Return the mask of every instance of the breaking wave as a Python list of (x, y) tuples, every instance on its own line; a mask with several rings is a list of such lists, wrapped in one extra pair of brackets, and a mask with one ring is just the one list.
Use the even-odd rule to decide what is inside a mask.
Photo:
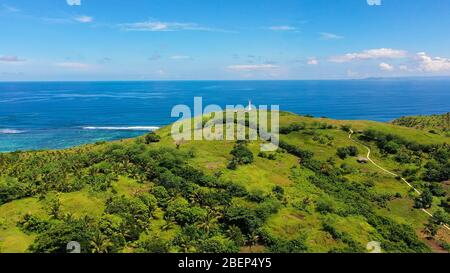
[(125, 131), (154, 131), (160, 128), (161, 127), (153, 126), (139, 126), (119, 127), (115, 127), (111, 126), (107, 127), (101, 127), (87, 126), (82, 128), (85, 130), (107, 130), (114, 131), (112, 130)]
[(24, 131), (12, 129), (0, 129), (0, 134), (20, 134), (26, 132)]

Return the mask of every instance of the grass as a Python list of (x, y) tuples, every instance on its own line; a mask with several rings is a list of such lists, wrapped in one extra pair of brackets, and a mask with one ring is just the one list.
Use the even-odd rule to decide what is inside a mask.
[(77, 192), (69, 193), (65, 193), (60, 195), (61, 209), (62, 213), (66, 214), (69, 213), (78, 218), (86, 216), (97, 217), (101, 216), (104, 210), (104, 205), (105, 199), (91, 193), (87, 190)]
[(448, 113), (439, 115), (421, 116), (416, 116), (402, 117), (391, 122), (394, 123), (392, 124), (408, 127), (429, 131), (434, 130), (435, 133), (446, 131), (450, 130), (450, 112)]
[[(46, 219), (48, 216), (46, 212), (44, 202), (35, 197), (31, 198), (25, 198), (20, 200), (16, 200), (0, 206), (0, 251), (7, 253), (17, 253), (26, 252), (27, 248), (33, 241), (35, 236), (30, 234), (26, 234), (17, 227), (17, 223), (25, 214), (32, 214)], [(103, 213), (104, 207), (104, 199), (92, 195), (86, 190), (78, 192), (60, 194), (61, 210), (64, 214), (69, 213), (77, 217), (91, 216), (92, 217), (98, 217)]]
[[(252, 142), (247, 146), (254, 153), (254, 162), (232, 171), (226, 168), (231, 157), (230, 153), (235, 143), (231, 141), (183, 141), (178, 149), (185, 152), (192, 151), (196, 156), (188, 160), (191, 165), (211, 175), (220, 175), (222, 179), (232, 181), (243, 186), (249, 191), (262, 191), (267, 194), (271, 193), (274, 186), (283, 187), (287, 204), (277, 213), (269, 217), (263, 228), (275, 236), (287, 239), (294, 239), (300, 234), (306, 234), (306, 243), (310, 252), (327, 252), (334, 248), (339, 248), (345, 246), (341, 241), (333, 239), (322, 227), (324, 222), (332, 222), (337, 231), (347, 233), (362, 247), (374, 239), (375, 229), (361, 216), (340, 217), (337, 213), (321, 214), (316, 211), (317, 202), (321, 200), (329, 200), (337, 210), (344, 209), (346, 204), (336, 199), (309, 182), (308, 177), (315, 174), (311, 171), (301, 167), (297, 158), (287, 153), (276, 153), (276, 160), (258, 157), (260, 141)], [(355, 131), (369, 129), (392, 133), (423, 144), (449, 142), (447, 137), (391, 124), (366, 121), (340, 121), (328, 119), (318, 119), (299, 116), (284, 112), (279, 114), (281, 127), (294, 122), (304, 122), (308, 129), (281, 136), (281, 140), (304, 149), (313, 151), (317, 160), (325, 161), (331, 157), (336, 161), (336, 168), (345, 163), (355, 170), (346, 176), (350, 182), (363, 184), (372, 181), (371, 193), (395, 195), (399, 192), (401, 196), (388, 201), (385, 208), (378, 208), (377, 212), (398, 222), (410, 225), (419, 233), (429, 217), (421, 211), (413, 208), (413, 200), (409, 194), (409, 189), (407, 185), (386, 174), (371, 164), (358, 164), (355, 157), (350, 157), (343, 160), (336, 156), (337, 148), (351, 145), (358, 146), (360, 156), (366, 156), (367, 151), (362, 145), (356, 144), (349, 139), (347, 133), (338, 128), (343, 125), (350, 124)], [(27, 212), (44, 215), (43, 203), (36, 198), (24, 198), (0, 206), (0, 252), (24, 252), (34, 238), (20, 231), (16, 226), (17, 221)], [(93, 193), (86, 189), (78, 192), (61, 194), (60, 198), (63, 212), (79, 217), (87, 215), (98, 217), (103, 213), (105, 200), (113, 193), (109, 192), (103, 194)], [(140, 240), (144, 240), (157, 236), (170, 240), (179, 232), (180, 227), (175, 225), (164, 231), (162, 227), (166, 224), (163, 211), (158, 209), (155, 214), (147, 234), (142, 234)], [(112, 186), (114, 191), (119, 195), (131, 196), (151, 190), (152, 183), (142, 184), (133, 179), (121, 176)], [(372, 146), (372, 159), (387, 169), (399, 173), (407, 167), (396, 162), (391, 158), (381, 154), (377, 148)], [(161, 142), (148, 145), (156, 147), (177, 147), (170, 135), (170, 127), (164, 127), (156, 133), (162, 137)], [(315, 135), (307, 133), (318, 121), (333, 125), (332, 129), (314, 129)], [(80, 152), (92, 149), (100, 149), (103, 145), (86, 145), (79, 148), (67, 150), (71, 152)], [(243, 199), (235, 198), (232, 203), (242, 206), (251, 206), (249, 202)], [(264, 247), (256, 246), (252, 251), (264, 251)], [(119, 141), (126, 144), (137, 140), (130, 139)], [(436, 198), (432, 211), (438, 206)], [(250, 251), (244, 247), (242, 251)]]
[(143, 184), (139, 183), (135, 180), (127, 177), (120, 176), (118, 181), (117, 182), (113, 184), (113, 188), (117, 193), (118, 195), (133, 196), (143, 192), (147, 192), (151, 189), (149, 184)]
[(46, 215), (40, 203), (37, 198), (25, 198), (25, 199), (13, 201), (4, 205), (0, 206), (0, 251), (7, 253), (19, 253), (26, 252), (27, 248), (34, 241), (34, 236), (23, 233), (17, 226), (17, 222), (26, 214), (29, 213), (37, 215)]

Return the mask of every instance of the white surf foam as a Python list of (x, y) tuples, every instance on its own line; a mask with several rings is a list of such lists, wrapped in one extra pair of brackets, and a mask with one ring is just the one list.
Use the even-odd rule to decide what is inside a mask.
[(19, 134), (24, 133), (24, 131), (12, 129), (0, 129), (0, 134)]
[(158, 129), (159, 129), (159, 127), (153, 126), (138, 126), (120, 127), (116, 127), (112, 126), (106, 127), (101, 127), (87, 126), (82, 128), (85, 130), (108, 130), (131, 131), (154, 131)]

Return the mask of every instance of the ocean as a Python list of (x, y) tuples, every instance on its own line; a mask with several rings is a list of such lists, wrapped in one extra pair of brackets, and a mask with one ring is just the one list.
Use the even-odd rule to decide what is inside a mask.
[(82, 144), (114, 140), (133, 137), (144, 134), (152, 129), (169, 124), (178, 118), (171, 118), (172, 107), (179, 104), (185, 104), (192, 107), (195, 95), (203, 98), (203, 105), (214, 104), (224, 107), (228, 105), (247, 104), (250, 99), (254, 105), (280, 105), (280, 110), (317, 116), (324, 116), (336, 119), (387, 121), (406, 115), (442, 113), (450, 111), (450, 79), (371, 79), (365, 80), (309, 81), (167, 81), (115, 82), (0, 82), (0, 152), (21, 150), (54, 149), (66, 148)]

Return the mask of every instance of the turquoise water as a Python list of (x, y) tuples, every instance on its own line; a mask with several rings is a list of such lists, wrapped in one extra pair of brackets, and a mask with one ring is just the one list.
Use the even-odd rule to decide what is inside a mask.
[(404, 115), (432, 114), (450, 111), (450, 79), (416, 80), (391, 80), (312, 81), (183, 81), (161, 82), (48, 82), (0, 83), (0, 151), (65, 148), (81, 144), (127, 138), (143, 134), (154, 127), (166, 125), (177, 119), (170, 117), (172, 106), (179, 104), (186, 104), (192, 106), (194, 96), (203, 96), (203, 104), (217, 104), (223, 107), (227, 105), (246, 104), (250, 98), (255, 105), (270, 104), (278, 104), (281, 110), (317, 116), (325, 116), (337, 119), (363, 119), (379, 121), (388, 121)]

